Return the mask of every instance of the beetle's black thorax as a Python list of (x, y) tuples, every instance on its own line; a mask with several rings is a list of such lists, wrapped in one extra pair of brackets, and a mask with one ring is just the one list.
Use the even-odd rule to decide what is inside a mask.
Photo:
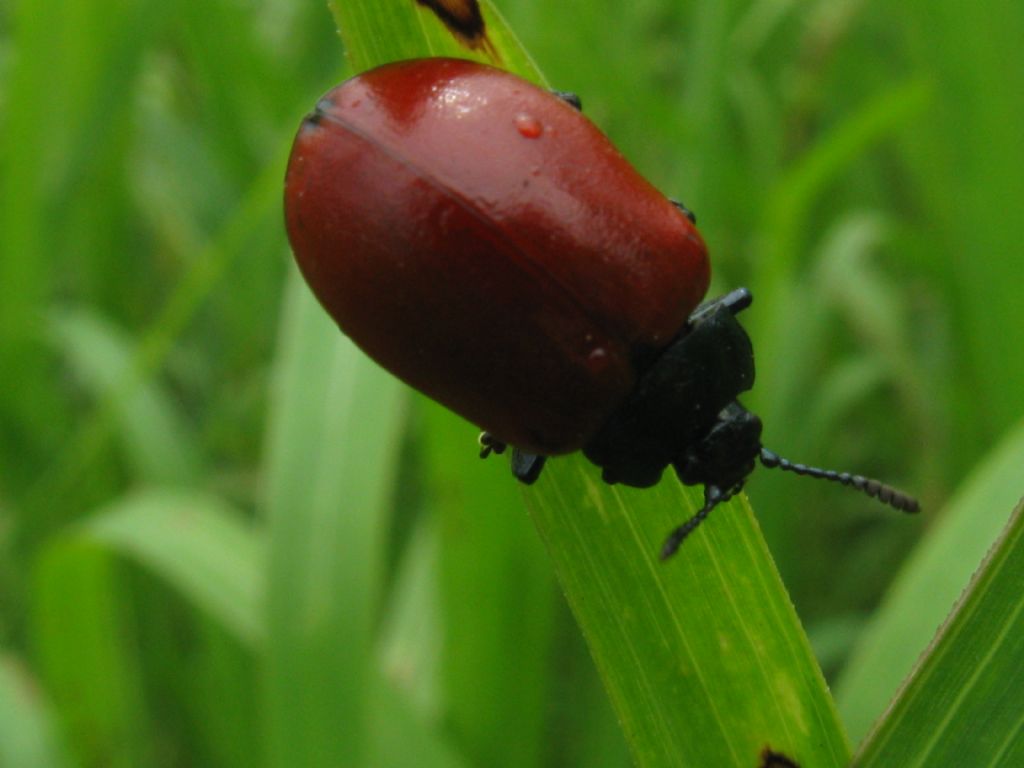
[(754, 361), (751, 340), (734, 315), (750, 304), (750, 292), (741, 289), (695, 309), (682, 332), (643, 373), (635, 389), (583, 450), (588, 459), (602, 467), (604, 480), (643, 488), (656, 484), (666, 466), (673, 465), (685, 484), (712, 484), (726, 490), (740, 484), (749, 472), (760, 449), (761, 421), (735, 401), (738, 395), (752, 387), (754, 380)]

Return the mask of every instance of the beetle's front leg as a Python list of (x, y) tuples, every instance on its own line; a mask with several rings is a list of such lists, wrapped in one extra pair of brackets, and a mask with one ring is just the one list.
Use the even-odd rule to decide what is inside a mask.
[[(514, 476), (521, 482), (528, 485), (533, 484), (539, 477), (544, 465), (546, 457), (522, 451), (513, 447), (511, 459), (511, 470)], [(480, 434), (478, 441), (480, 448), (480, 458), (486, 458), (492, 454), (503, 454), (507, 448), (507, 444), (494, 437), (491, 433), (485, 431)]]
[(507, 445), (503, 442), (497, 439), (490, 432), (482, 431), (478, 438), (478, 442), (480, 449), (479, 456), (483, 459), (488, 458), (492, 453), (501, 455), (506, 449)]

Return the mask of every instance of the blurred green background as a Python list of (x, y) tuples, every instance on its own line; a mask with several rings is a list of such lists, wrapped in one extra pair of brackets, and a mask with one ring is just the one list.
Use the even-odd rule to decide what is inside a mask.
[[(348, 74), (331, 15), (320, 0), (14, 0), (0, 5), (0, 759), (30, 755), (38, 766), (319, 765), (315, 737), (296, 744), (289, 718), (369, 744), (374, 765), (623, 766), (628, 754), (515, 486), (501, 462), (474, 460), (475, 430), (400, 387), (343, 344), (321, 349), (303, 330), (328, 323), (305, 309), (291, 267), (279, 209), (284, 162), (297, 122), (322, 91)], [(879, 476), (920, 495), (926, 512), (918, 519), (901, 518), (843, 490), (760, 471), (747, 489), (787, 585), (829, 677), (835, 680), (902, 562), (967, 475), (1024, 416), (1019, 208), (1024, 201), (1024, 10), (1020, 2), (716, 0), (496, 0), (499, 8), (553, 85), (580, 93), (586, 112), (661, 189), (694, 209), (713, 255), (715, 293), (748, 284), (756, 302), (744, 319), (757, 349), (758, 385), (746, 402), (765, 420), (765, 444), (794, 459)], [(343, 655), (348, 673), (326, 680), (291, 641), (290, 601), (303, 579), (322, 585), (318, 600), (345, 607), (317, 638), (317, 653)], [(324, 537), (351, 529), (347, 548), (290, 557), (289, 508), (311, 510)], [(293, 706), (296, 686), (323, 688), (323, 707), (312, 713)], [(310, 412), (305, 387), (337, 395), (337, 411)]]

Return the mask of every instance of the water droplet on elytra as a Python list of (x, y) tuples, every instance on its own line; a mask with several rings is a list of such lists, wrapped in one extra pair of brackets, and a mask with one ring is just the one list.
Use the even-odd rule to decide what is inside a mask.
[(598, 373), (604, 370), (609, 365), (609, 356), (607, 350), (602, 347), (594, 347), (587, 356), (587, 365), (593, 373)]
[(518, 131), (523, 137), (534, 139), (539, 138), (543, 132), (543, 125), (538, 119), (530, 115), (523, 113), (519, 113), (515, 118), (515, 124)]

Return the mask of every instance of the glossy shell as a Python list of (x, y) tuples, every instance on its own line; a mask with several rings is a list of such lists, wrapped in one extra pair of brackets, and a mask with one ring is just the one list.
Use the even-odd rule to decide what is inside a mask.
[(355, 77), (329, 92), (302, 124), (294, 144), (286, 180), (285, 205), (287, 229), (299, 265), (312, 290), (343, 331), (385, 368), (503, 441), (532, 452), (550, 455), (578, 450), (633, 388), (638, 360), (669, 343), (707, 290), (709, 271), (705, 245), (690, 221), (623, 158), (606, 137), (581, 113), (552, 94), (503, 71), (463, 60), (425, 59), (387, 65)]

